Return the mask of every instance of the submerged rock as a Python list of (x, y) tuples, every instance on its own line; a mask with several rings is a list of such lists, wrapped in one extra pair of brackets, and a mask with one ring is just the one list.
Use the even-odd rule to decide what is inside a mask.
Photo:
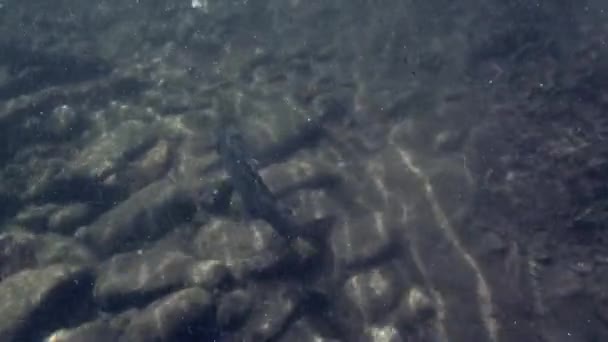
[(156, 180), (163, 176), (167, 172), (171, 159), (173, 147), (171, 142), (167, 140), (159, 140), (144, 153), (136, 159), (129, 162), (126, 166), (116, 171), (114, 181), (125, 186), (129, 192), (135, 191), (141, 189), (147, 184)]
[(181, 290), (165, 296), (140, 309), (131, 309), (116, 315), (107, 315), (73, 328), (65, 328), (55, 331), (46, 338), (46, 342), (87, 342), (108, 341), (131, 342), (166, 341), (207, 341), (213, 340), (213, 336), (217, 335), (214, 324), (214, 309), (215, 305), (211, 294), (202, 289), (194, 287)]
[(16, 216), (14, 222), (19, 225), (23, 226), (31, 231), (38, 232), (42, 232), (47, 230), (48, 226), (48, 219), (59, 207), (54, 204), (44, 204), (46, 205), (34, 206), (29, 206), (25, 208), (20, 212)]
[[(308, 312), (306, 305), (311, 303), (309, 291), (298, 284), (281, 282), (263, 283), (252, 283), (245, 288), (236, 289), (223, 295), (219, 300), (216, 316), (216, 323), (223, 333), (222, 337), (229, 341), (291, 341), (291, 339), (285, 339), (287, 332), (293, 330), (292, 326)], [(309, 331), (311, 336), (320, 336), (310, 325), (305, 328)], [(294, 332), (299, 331), (295, 328)]]
[[(137, 156), (154, 144), (155, 140), (155, 136), (158, 132), (159, 127), (140, 121), (142, 120), (120, 120), (118, 125), (111, 128), (106, 132), (97, 136), (95, 140), (86, 145), (71, 162), (70, 167), (78, 173), (92, 179), (105, 179), (121, 168), (135, 156)], [(123, 116), (134, 109), (132, 106), (122, 103), (113, 102), (110, 109), (116, 113), (121, 112)]]
[(191, 286), (196, 286), (211, 290), (215, 290), (220, 287), (231, 279), (231, 274), (228, 268), (220, 262), (216, 260), (205, 260), (194, 263), (189, 269), (186, 279), (186, 283)]
[(251, 312), (255, 313), (248, 322), (244, 329), (245, 340), (250, 341), (267, 341), (272, 339), (284, 330), (286, 326), (294, 317), (302, 299), (302, 294), (285, 286), (276, 288), (269, 288), (255, 295), (255, 302)]
[(435, 305), (430, 297), (421, 289), (417, 287), (412, 287), (402, 298), (397, 311), (397, 317), (404, 327), (415, 329), (425, 324), (436, 315), (436, 310)]
[(218, 305), (217, 316), (217, 321), (219, 326), (226, 329), (232, 329), (243, 323), (249, 316), (252, 310), (253, 300), (252, 295), (249, 291), (238, 289), (222, 296)]
[(127, 199), (102, 215), (95, 221), (89, 225), (80, 229), (76, 233), (77, 238), (92, 246), (98, 252), (103, 255), (132, 250), (150, 241), (159, 237), (174, 227), (179, 223), (190, 218), (194, 210), (193, 204), (190, 197), (185, 190), (178, 186), (168, 179), (162, 179), (149, 185), (132, 195)]
[(398, 301), (401, 295), (404, 280), (399, 278), (399, 274), (393, 268), (387, 267), (383, 267), (370, 270), (366, 272), (357, 274), (348, 279), (344, 287), (346, 297), (348, 305), (355, 312), (359, 312), (362, 321), (366, 323), (372, 323), (377, 322), (386, 317), (398, 305)]
[(97, 260), (96, 256), (85, 246), (72, 238), (54, 234), (46, 234), (42, 235), (37, 235), (36, 255), (39, 265), (50, 265), (54, 263), (65, 263), (81, 265), (90, 265)]
[(126, 328), (123, 336), (119, 341), (131, 342), (136, 341), (179, 341), (181, 336), (192, 338), (199, 336), (202, 341), (207, 334), (213, 335), (212, 327), (214, 303), (212, 297), (207, 291), (199, 288), (188, 288), (169, 295), (153, 303), (135, 315)]
[(111, 310), (122, 309), (129, 306), (140, 306), (172, 291), (185, 287), (190, 269), (196, 261), (191, 257), (179, 252), (169, 252), (154, 250), (140, 252), (133, 252), (117, 255), (103, 264), (100, 268), (94, 290), (95, 299), (103, 308)]
[(404, 338), (396, 327), (392, 325), (386, 325), (382, 326), (371, 326), (366, 329), (366, 336), (370, 342), (401, 342), (405, 340)]
[(195, 239), (195, 246), (197, 253), (202, 259), (211, 260), (217, 260), (228, 267), (238, 279), (247, 275), (264, 273), (275, 269), (287, 256), (286, 244), (275, 233), (271, 226), (263, 221), (253, 221), (249, 222), (229, 220), (215, 220), (208, 225), (202, 227), (198, 235)]
[(121, 330), (111, 324), (113, 322), (106, 320), (97, 320), (92, 322), (88, 322), (82, 325), (72, 329), (62, 329), (55, 332), (48, 336), (44, 342), (94, 342), (117, 341), (121, 334)]
[(290, 325), (285, 334), (281, 336), (281, 341), (305, 342), (305, 341), (328, 342), (337, 342), (341, 340), (323, 336), (308, 320), (309, 319), (303, 318)]
[(38, 264), (35, 254), (35, 239), (34, 235), (25, 233), (6, 233), (4, 234), (0, 234), (0, 281), (6, 277), (26, 268), (31, 268)]
[(81, 225), (90, 219), (92, 211), (90, 206), (85, 203), (73, 203), (57, 210), (48, 218), (48, 226), (49, 230), (62, 234), (71, 234)]
[(0, 235), (0, 280), (12, 274), (25, 269), (45, 266), (60, 262), (74, 264), (87, 265), (95, 262), (96, 258), (87, 248), (73, 239), (54, 234), (38, 235), (24, 232), (15, 231), (1, 234)]
[(91, 288), (93, 275), (90, 269), (82, 267), (57, 264), (46, 268), (22, 271), (3, 280), (0, 284), (0, 341), (17, 341), (40, 340), (42, 332), (56, 329), (71, 322), (86, 318), (89, 292)]
[(395, 240), (393, 239), (385, 217), (381, 212), (373, 211), (348, 220), (343, 220), (337, 224), (332, 235), (332, 243), (336, 258), (348, 266), (357, 266), (366, 265), (377, 261), (383, 257), (389, 255), (394, 247)]
[(136, 309), (131, 309), (114, 316), (103, 316), (97, 319), (82, 324), (76, 327), (70, 328), (63, 328), (55, 331), (45, 338), (45, 342), (91, 342), (114, 341), (118, 341), (128, 325), (138, 312)]

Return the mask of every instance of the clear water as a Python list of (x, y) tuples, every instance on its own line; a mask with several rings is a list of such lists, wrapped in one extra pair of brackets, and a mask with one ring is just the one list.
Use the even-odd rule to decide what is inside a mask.
[(608, 341), (608, 300), (604, 285), (608, 277), (607, 225), (608, 211), (608, 115), (608, 8), (602, 1), (554, 2), (492, 1), (208, 1), (15, 1), (0, 2), (0, 341)]

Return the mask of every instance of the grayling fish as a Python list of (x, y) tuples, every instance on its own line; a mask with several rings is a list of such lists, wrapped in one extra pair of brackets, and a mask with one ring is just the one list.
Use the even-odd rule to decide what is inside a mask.
[[(325, 244), (326, 236), (333, 224), (333, 217), (328, 217), (317, 219), (303, 225), (297, 223), (291, 210), (283, 205), (269, 189), (258, 172), (256, 163), (247, 150), (247, 145), (242, 136), (236, 127), (228, 125), (219, 129), (215, 147), (223, 165), (229, 177), (229, 183), (232, 187), (230, 194), (234, 190), (239, 194), (246, 209), (251, 216), (265, 220), (274, 228), (276, 232), (295, 246), (302, 246), (300, 238), (315, 242), (315, 250), (320, 251), (324, 258), (322, 263), (331, 265), (334, 263), (332, 254), (329, 248), (322, 248)], [(313, 307), (319, 311), (327, 310), (330, 302), (328, 298), (333, 297), (331, 288), (339, 288), (335, 286), (325, 289), (323, 285), (315, 284), (314, 286), (304, 285), (302, 301), (305, 305), (301, 309), (308, 310)]]
[(230, 182), (233, 188), (240, 196), (247, 211), (251, 216), (265, 220), (283, 237), (290, 240), (300, 233), (294, 220), (291, 210), (282, 205), (264, 182), (257, 169), (256, 162), (248, 152), (243, 138), (239, 131), (233, 126), (226, 126), (219, 129), (216, 144), (216, 148), (224, 167), (230, 178)]

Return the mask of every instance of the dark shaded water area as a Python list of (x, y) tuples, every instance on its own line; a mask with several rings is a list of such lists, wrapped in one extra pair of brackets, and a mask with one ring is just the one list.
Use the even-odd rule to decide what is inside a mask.
[(434, 341), (608, 341), (608, 23), (608, 6), (599, 0), (538, 2), (522, 1), (199, 0), (177, 1), (16, 1), (0, 0), (0, 341)]

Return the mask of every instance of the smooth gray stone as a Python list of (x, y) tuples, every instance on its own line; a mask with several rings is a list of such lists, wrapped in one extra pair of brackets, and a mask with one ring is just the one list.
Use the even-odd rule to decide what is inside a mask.
[(86, 317), (87, 298), (92, 284), (92, 271), (88, 268), (61, 264), (57, 264), (41, 269), (26, 270), (15, 274), (3, 280), (0, 284), (0, 341), (18, 341), (41, 340), (39, 334), (43, 331), (51, 331), (77, 319), (81, 314), (83, 321)]
[(286, 326), (294, 316), (299, 306), (302, 299), (302, 294), (287, 286), (280, 285), (275, 287), (270, 287), (254, 294), (254, 304), (251, 317), (244, 328), (244, 335), (243, 339), (246, 341), (267, 341), (276, 337)]
[(171, 294), (154, 302), (138, 313), (129, 324), (126, 328), (125, 333), (119, 341), (130, 342), (165, 341), (178, 341), (181, 334), (195, 334), (199, 333), (199, 329), (209, 324), (213, 319), (213, 312), (214, 302), (212, 296), (205, 290), (198, 288), (189, 288)]
[(109, 255), (115, 253), (133, 250), (152, 240), (156, 239), (190, 217), (194, 210), (191, 198), (187, 191), (170, 180), (166, 178), (150, 184), (132, 195), (127, 199), (103, 214), (94, 222), (87, 226), (83, 227), (76, 232), (76, 237), (91, 246), (102, 255)]
[(86, 322), (78, 326), (71, 328), (63, 328), (55, 331), (45, 338), (45, 342), (95, 342), (118, 341), (131, 321), (139, 311), (136, 309), (131, 309), (116, 315), (105, 315), (92, 321)]
[(272, 227), (265, 222), (258, 220), (254, 221), (214, 220), (209, 224), (202, 227), (194, 242), (197, 253), (203, 260), (217, 260), (221, 263), (226, 265), (238, 279), (253, 274), (261, 274), (275, 269), (286, 257), (288, 251), (286, 245), (274, 231)]
[(85, 265), (94, 263), (96, 260), (95, 256), (84, 246), (73, 239), (54, 234), (48, 234), (40, 235), (19, 231), (6, 232), (0, 235), (0, 279), (27, 268), (32, 268), (41, 267), (57, 263), (65, 263)]
[(48, 227), (50, 231), (56, 232), (62, 234), (72, 234), (78, 227), (89, 219), (92, 213), (91, 207), (85, 203), (73, 203), (57, 210), (48, 218)]
[(32, 205), (26, 207), (18, 213), (14, 219), (15, 223), (24, 227), (29, 231), (38, 232), (43, 232), (47, 230), (48, 226), (48, 220), (51, 215), (60, 207), (54, 204), (45, 204), (37, 206)]
[(172, 291), (186, 287), (186, 283), (189, 277), (190, 270), (197, 260), (178, 251), (147, 250), (140, 252), (131, 252), (114, 256), (100, 267), (94, 290), (95, 301), (105, 309), (110, 310), (122, 309), (131, 306), (140, 306)]
[(11, 232), (9, 233), (0, 234), (0, 280), (26, 268), (31, 268), (37, 266), (36, 251), (36, 237), (32, 234), (20, 232)]
[(253, 301), (252, 295), (248, 290), (238, 289), (222, 296), (218, 304), (217, 317), (217, 321), (219, 326), (226, 329), (231, 329), (237, 327), (245, 321), (251, 313), (252, 309)]
[(374, 326), (370, 326), (366, 327), (365, 332), (366, 338), (367, 336), (367, 341), (376, 342), (402, 342), (407, 340), (401, 333), (395, 325), (390, 324), (388, 325)]
[(291, 342), (306, 342), (310, 341), (325, 342), (338, 342), (339, 340), (323, 336), (320, 332), (315, 329), (308, 321), (308, 320), (304, 318), (299, 320), (290, 326), (285, 333), (281, 336), (280, 341)]
[(96, 320), (98, 321), (88, 322), (75, 328), (67, 330), (60, 330), (55, 332), (48, 337), (47, 337), (46, 341), (75, 342), (98, 342), (115, 341), (119, 338), (121, 334), (120, 330), (113, 326), (109, 320)]
[(217, 260), (203, 260), (192, 264), (186, 276), (186, 283), (190, 286), (196, 286), (204, 288), (211, 291), (217, 289), (230, 280), (232, 275), (227, 267)]
[(334, 228), (332, 236), (332, 242), (333, 248), (336, 258), (347, 266), (352, 267), (366, 265), (376, 262), (384, 256), (389, 254), (394, 246), (395, 239), (392, 237), (390, 224), (383, 213), (378, 211), (369, 211), (352, 218), (345, 218), (339, 221)]
[(402, 294), (405, 280), (400, 278), (400, 273), (391, 267), (384, 266), (353, 275), (347, 280), (344, 286), (344, 292), (348, 305), (353, 312), (358, 312), (359, 316), (364, 323), (371, 323), (378, 322), (389, 315), (392, 310), (399, 304), (399, 300)]

